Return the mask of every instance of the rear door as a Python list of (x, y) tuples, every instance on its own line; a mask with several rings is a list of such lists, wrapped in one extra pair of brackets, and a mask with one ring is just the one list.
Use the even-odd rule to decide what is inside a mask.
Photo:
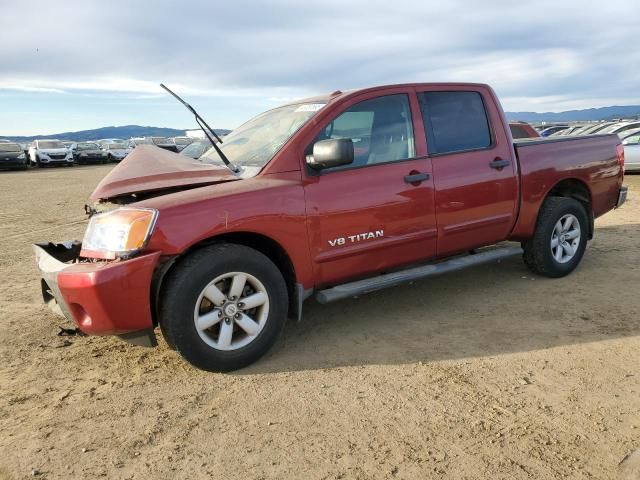
[(414, 125), (423, 129), (416, 98), (412, 90), (395, 88), (383, 95), (379, 92), (365, 94), (349, 102), (327, 123), (321, 126), (306, 152), (311, 153), (314, 142), (329, 138), (350, 138), (354, 141), (355, 159), (353, 164), (325, 170), (307, 177), (305, 191), (311, 252), (318, 286), (335, 284), (347, 279), (385, 270), (435, 256), (436, 250), (436, 231), (431, 162), (425, 155), (424, 136), (414, 134)]
[(435, 200), (438, 231), (438, 257), (505, 240), (512, 228), (516, 217), (518, 187), (517, 182), (517, 165), (514, 160), (513, 146), (505, 130), (502, 113), (487, 90), (476, 91), (464, 86), (455, 86), (445, 90), (427, 87), (419, 89), (418, 95), (427, 141), (427, 147), (432, 164), (435, 190)]

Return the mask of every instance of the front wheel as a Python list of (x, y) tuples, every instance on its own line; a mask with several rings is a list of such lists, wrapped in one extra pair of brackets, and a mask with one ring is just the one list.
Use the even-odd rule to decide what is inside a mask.
[(288, 294), (282, 274), (270, 259), (256, 250), (240, 245), (220, 244), (201, 249), (183, 260), (169, 276), (161, 297), (160, 322), (162, 331), (168, 341), (185, 359), (198, 368), (210, 371), (229, 371), (241, 368), (254, 362), (268, 351), (282, 330), (287, 316)]
[(524, 249), (524, 261), (531, 271), (549, 277), (556, 278), (564, 276), (572, 272), (582, 259), (588, 239), (588, 218), (584, 206), (575, 199), (563, 197), (551, 197), (543, 202), (533, 237), (526, 242)]

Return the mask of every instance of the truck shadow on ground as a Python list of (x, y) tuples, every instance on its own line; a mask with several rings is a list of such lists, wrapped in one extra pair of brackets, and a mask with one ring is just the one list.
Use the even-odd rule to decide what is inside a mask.
[(543, 349), (579, 343), (595, 342), (640, 335), (640, 305), (632, 285), (640, 285), (640, 250), (638, 244), (640, 224), (598, 228), (595, 241), (590, 243), (582, 263), (574, 273), (562, 279), (548, 279), (530, 274), (519, 256), (500, 262), (425, 280), (329, 305), (321, 305), (313, 301), (306, 302), (301, 323), (289, 322), (282, 337), (270, 353), (256, 364), (238, 373), (245, 374), (291, 371), (377, 364), (401, 364), (473, 357), (484, 357)]

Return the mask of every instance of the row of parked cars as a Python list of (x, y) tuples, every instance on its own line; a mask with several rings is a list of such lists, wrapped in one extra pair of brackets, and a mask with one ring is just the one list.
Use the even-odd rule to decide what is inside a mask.
[[(200, 159), (211, 147), (209, 140), (201, 140), (186, 137), (138, 137), (127, 140), (114, 138), (90, 142), (71, 142), (56, 140), (37, 140), (27, 145), (20, 144), (0, 139), (0, 167), (28, 168), (30, 165), (38, 167), (52, 164), (64, 165), (117, 162), (123, 159), (137, 145), (148, 144), (181, 154), (193, 159)], [(640, 171), (640, 120), (624, 120), (573, 124), (543, 125), (535, 127), (526, 122), (518, 121), (509, 122), (512, 137), (516, 139), (601, 134), (618, 134), (625, 148), (625, 171)]]
[(625, 172), (640, 171), (640, 120), (620, 120), (616, 121), (609, 121), (569, 124), (561, 124), (549, 126), (541, 125), (536, 128), (525, 122), (508, 122), (514, 139), (542, 137), (556, 138), (580, 135), (615, 134), (619, 137), (624, 147), (625, 155)]
[(70, 166), (81, 164), (119, 162), (127, 156), (130, 151), (138, 145), (145, 144), (154, 145), (164, 149), (178, 153), (183, 153), (191, 158), (197, 159), (212, 146), (209, 141), (201, 141), (188, 137), (140, 137), (127, 140), (114, 138), (83, 142), (64, 141), (56, 139), (39, 139), (27, 144), (21, 144), (0, 138), (0, 168), (11, 168), (26, 169), (30, 167), (54, 166)]
[(555, 125), (548, 127), (540, 126), (540, 135), (544, 137), (548, 136), (551, 137), (573, 135), (608, 134), (616, 134), (623, 140), (640, 132), (640, 120), (622, 120), (618, 121), (609, 121), (571, 124)]

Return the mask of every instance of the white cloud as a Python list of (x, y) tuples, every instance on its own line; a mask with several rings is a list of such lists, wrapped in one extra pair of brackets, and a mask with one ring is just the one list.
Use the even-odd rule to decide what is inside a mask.
[(115, 0), (111, 2), (22, 0), (3, 4), (3, 27), (0, 31), (0, 89), (56, 94), (126, 94), (142, 103), (161, 97), (160, 80), (186, 96), (219, 99), (259, 99), (259, 105), (335, 90), (380, 84), (419, 81), (469, 81), (490, 83), (504, 100), (507, 109), (561, 110), (580, 106), (600, 106), (613, 99), (623, 103), (640, 103), (640, 52), (633, 47), (637, 34), (637, 5), (630, 0), (608, 0), (606, 7), (578, 0), (523, 2), (496, 0), (478, 3), (464, 0), (445, 1), (345, 1), (329, 0), (321, 3), (280, 0), (268, 3), (244, 0), (233, 2), (164, 2)]

